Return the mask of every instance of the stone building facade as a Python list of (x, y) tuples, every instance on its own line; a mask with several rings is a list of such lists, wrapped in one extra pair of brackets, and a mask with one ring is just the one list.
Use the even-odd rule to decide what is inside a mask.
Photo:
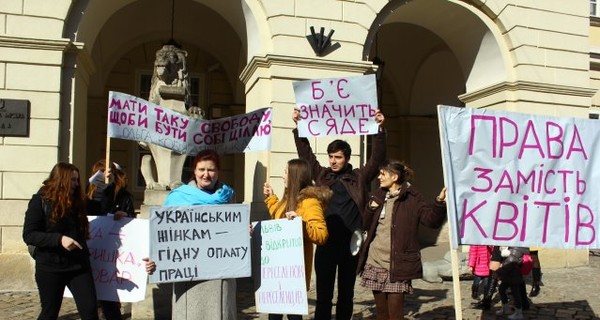
[[(286, 160), (296, 156), (292, 140), (290, 115), (294, 105), (293, 80), (361, 75), (378, 71), (380, 104), (387, 118), (389, 157), (407, 160), (418, 174), (417, 185), (431, 198), (443, 183), (436, 113), (437, 104), (585, 118), (597, 111), (600, 100), (596, 92), (600, 85), (600, 28), (594, 12), (596, 1), (530, 0), (243, 0), (233, 1), (211, 0), (4, 0), (0, 2), (0, 98), (30, 101), (29, 133), (24, 137), (0, 136), (0, 273), (4, 289), (33, 286), (31, 275), (32, 263), (20, 236), (27, 202), (57, 161), (70, 161), (86, 174), (96, 160), (105, 157), (107, 97), (110, 90), (146, 96), (155, 51), (172, 37), (186, 50), (195, 103), (213, 118), (243, 113), (267, 106), (274, 107), (274, 135), (272, 151), (225, 156), (223, 179), (235, 187), (238, 201), (252, 204), (255, 217), (262, 215), (262, 185), (268, 178), (277, 190), (283, 189), (281, 176)], [(138, 169), (140, 157), (146, 153), (135, 142), (114, 140), (111, 144), (111, 158), (125, 166), (138, 204), (143, 201), (144, 184)], [(562, 267), (587, 263), (587, 255), (577, 251), (548, 250), (543, 265)], [(326, 35), (333, 31), (330, 47), (318, 55), (311, 45), (311, 28)], [(365, 163), (369, 140), (352, 136), (353, 164)], [(332, 139), (312, 139), (311, 143), (322, 161), (326, 161), (326, 146)], [(386, 63), (378, 68), (373, 61)]]

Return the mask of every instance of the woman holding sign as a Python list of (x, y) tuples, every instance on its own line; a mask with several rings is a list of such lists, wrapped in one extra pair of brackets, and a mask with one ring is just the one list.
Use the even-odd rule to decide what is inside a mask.
[[(92, 177), (88, 186), (86, 194), (86, 200), (87, 214), (91, 216), (100, 216), (113, 215), (115, 221), (125, 217), (135, 218), (134, 200), (132, 195), (127, 189), (128, 178), (122, 167), (115, 162), (111, 163), (110, 169), (106, 172), (105, 160), (99, 160), (92, 166)], [(106, 320), (121, 320), (123, 317), (121, 313), (121, 303), (117, 301), (99, 300), (102, 311)], [(111, 180), (109, 184), (105, 184), (105, 179)]]
[[(265, 202), (268, 208), (271, 218), (276, 219), (286, 218), (291, 219), (299, 216), (302, 220), (304, 239), (303, 238), (306, 287), (309, 288), (311, 272), (312, 272), (313, 244), (322, 245), (327, 241), (328, 235), (327, 227), (324, 217), (324, 211), (328, 202), (332, 195), (332, 191), (326, 187), (315, 187), (312, 183), (310, 168), (308, 162), (300, 159), (291, 159), (288, 163), (283, 176), (285, 188), (283, 196), (281, 200), (274, 194), (272, 188), (269, 183), (264, 183), (264, 188)], [(283, 315), (279, 314), (269, 314), (269, 320), (276, 320), (283, 319)], [(302, 319), (302, 315), (287, 315), (288, 319), (293, 320), (298, 319)]]
[(30, 247), (30, 251), (35, 261), (35, 277), (39, 292), (41, 309), (38, 319), (58, 319), (65, 287), (69, 288), (73, 295), (81, 319), (98, 319), (96, 300), (96, 295), (89, 257), (89, 252), (86, 241), (89, 237), (89, 225), (85, 210), (84, 200), (80, 182), (79, 170), (72, 164), (62, 162), (55, 165), (40, 189), (31, 199), (26, 212), (23, 228), (23, 239)]
[(442, 189), (435, 202), (431, 204), (427, 203), (421, 194), (408, 182), (412, 179), (413, 171), (401, 162), (392, 160), (383, 163), (380, 167), (380, 172), (378, 177), (380, 188), (374, 191), (369, 198), (365, 212), (365, 225), (368, 229), (368, 234), (360, 253), (358, 270), (362, 277), (361, 286), (372, 290), (375, 299), (377, 319), (404, 319), (404, 294), (414, 293), (410, 280), (422, 277), (422, 267), (418, 234), (418, 228), (419, 224), (438, 229), (443, 223), (446, 216), (446, 188)]
[[(186, 319), (227, 320), (236, 319), (237, 314), (236, 301), (236, 279), (218, 279), (203, 281), (179, 282), (173, 283), (173, 296), (172, 319)], [(218, 180), (220, 165), (219, 155), (213, 150), (203, 150), (195, 156), (192, 166), (194, 168), (192, 180), (188, 183), (171, 191), (165, 201), (164, 206), (173, 206), (219, 204), (225, 204), (231, 202), (234, 193), (233, 189)], [(155, 268), (155, 262), (146, 258), (146, 269), (151, 273)]]

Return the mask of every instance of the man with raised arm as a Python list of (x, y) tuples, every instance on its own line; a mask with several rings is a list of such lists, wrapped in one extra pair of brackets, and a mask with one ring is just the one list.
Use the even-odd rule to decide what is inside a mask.
[[(372, 139), (372, 150), (371, 155), (364, 167), (354, 169), (350, 163), (351, 147), (345, 140), (335, 140), (328, 145), (327, 151), (329, 159), (329, 167), (324, 167), (319, 164), (307, 138), (299, 138), (298, 128), (292, 129), (299, 158), (309, 161), (312, 171), (312, 177), (317, 185), (328, 186), (333, 192), (333, 196), (328, 205), (325, 213), (325, 217), (329, 235), (327, 243), (317, 247), (314, 262), (316, 277), (316, 284), (317, 300), (314, 320), (332, 320), (332, 302), (337, 271), (338, 292), (335, 320), (344, 320), (351, 319), (353, 312), (353, 300), (358, 256), (351, 253), (350, 244), (352, 235), (356, 230), (363, 231), (362, 215), (367, 197), (368, 188), (371, 182), (379, 174), (379, 167), (386, 157), (386, 133), (383, 128), (384, 116), (378, 109), (374, 119), (379, 125), (379, 129)], [(297, 124), (300, 119), (300, 111), (295, 109), (292, 115), (292, 120)]]

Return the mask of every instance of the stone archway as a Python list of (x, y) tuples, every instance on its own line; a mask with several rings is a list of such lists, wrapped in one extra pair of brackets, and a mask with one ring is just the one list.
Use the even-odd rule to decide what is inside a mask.
[[(184, 0), (175, 2), (175, 20), (171, 31), (171, 2), (157, 0), (145, 1), (124, 1), (108, 4), (101, 1), (89, 0), (76, 3), (71, 10), (65, 34), (84, 47), (79, 56), (85, 57), (91, 67), (82, 81), (74, 81), (75, 90), (66, 91), (74, 94), (64, 99), (78, 102), (73, 117), (86, 126), (78, 129), (80, 143), (72, 145), (82, 160), (80, 166), (85, 173), (96, 160), (104, 157), (107, 96), (109, 89), (138, 95), (141, 89), (140, 84), (146, 73), (151, 72), (155, 51), (164, 43), (168, 41), (171, 35), (188, 50), (188, 68), (199, 84), (200, 104), (213, 118), (243, 112), (245, 101), (244, 91), (238, 76), (246, 60), (246, 29), (242, 4), (210, 0)], [(143, 187), (138, 187), (139, 152), (135, 143), (127, 141), (113, 141), (111, 157), (126, 166), (134, 186), (136, 198), (141, 201)], [(224, 162), (227, 169), (224, 178), (243, 194), (243, 159), (243, 155), (229, 156)]]
[[(507, 51), (501, 44), (499, 28), (481, 11), (460, 1), (435, 0), (415, 1), (390, 1), (380, 12), (368, 34), (362, 58), (371, 60), (376, 56), (385, 62), (381, 87), (381, 106), (389, 122), (388, 156), (406, 161), (416, 172), (415, 183), (427, 198), (433, 199), (443, 184), (443, 180), (436, 106), (441, 104), (465, 107), (460, 97), (469, 92), (511, 80), (512, 74)], [(421, 233), (423, 242), (431, 243), (437, 241), (438, 235), (437, 231), (425, 230)], [(447, 235), (442, 235), (439, 241), (447, 241)]]

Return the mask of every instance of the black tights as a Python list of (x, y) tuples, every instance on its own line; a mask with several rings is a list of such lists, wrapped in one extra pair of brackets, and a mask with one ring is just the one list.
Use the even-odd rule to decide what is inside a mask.
[(392, 319), (390, 320), (404, 319), (404, 293), (390, 293), (378, 291), (373, 291), (376, 307), (376, 315), (378, 320), (385, 320)]

